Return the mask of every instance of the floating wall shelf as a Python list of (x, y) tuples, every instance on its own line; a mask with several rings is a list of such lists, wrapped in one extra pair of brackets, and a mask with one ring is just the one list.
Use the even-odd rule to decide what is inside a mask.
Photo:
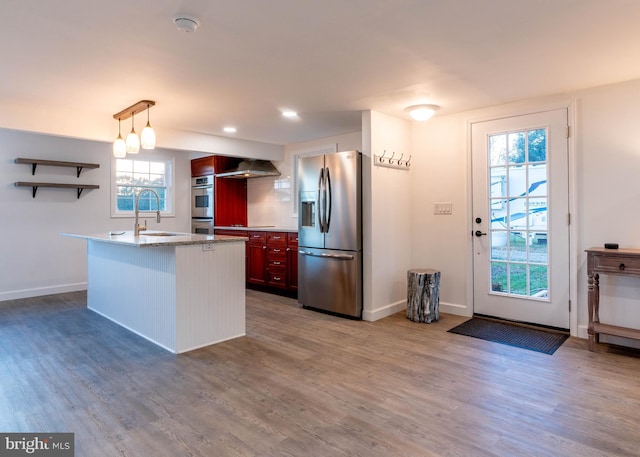
[(48, 183), (42, 182), (16, 182), (14, 186), (21, 187), (32, 187), (32, 197), (35, 198), (38, 187), (61, 188), (72, 188), (77, 189), (77, 198), (79, 199), (81, 194), (84, 189), (99, 189), (99, 185), (77, 184)]
[(37, 165), (55, 166), (62, 167), (71, 167), (76, 168), (77, 172), (77, 177), (79, 177), (81, 172), (83, 168), (92, 169), (98, 168), (101, 166), (99, 164), (89, 163), (73, 162), (59, 161), (39, 159), (17, 158), (14, 163), (23, 164), (28, 164), (32, 165), (32, 175), (35, 175)]

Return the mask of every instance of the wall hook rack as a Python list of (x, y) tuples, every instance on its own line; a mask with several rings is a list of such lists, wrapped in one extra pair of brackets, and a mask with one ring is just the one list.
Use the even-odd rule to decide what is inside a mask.
[(390, 157), (387, 157), (387, 152), (388, 151), (384, 150), (381, 156), (374, 154), (374, 165), (384, 167), (398, 169), (408, 171), (411, 165), (411, 154), (407, 160), (403, 160), (404, 154), (402, 153), (398, 159), (395, 159), (396, 152), (392, 152)]

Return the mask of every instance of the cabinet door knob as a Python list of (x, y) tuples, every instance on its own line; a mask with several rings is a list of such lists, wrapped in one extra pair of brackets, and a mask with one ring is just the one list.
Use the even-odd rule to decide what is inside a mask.
[(625, 270), (625, 265), (626, 264), (622, 263), (619, 265), (619, 269), (621, 270)]

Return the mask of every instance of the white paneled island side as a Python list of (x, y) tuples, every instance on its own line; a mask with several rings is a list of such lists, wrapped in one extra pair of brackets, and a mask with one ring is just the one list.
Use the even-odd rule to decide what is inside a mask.
[(181, 353), (245, 335), (245, 237), (189, 234), (185, 233), (143, 232), (138, 236), (129, 231), (108, 234), (86, 235), (64, 233), (61, 235), (87, 239), (88, 308), (139, 335), (174, 353)]

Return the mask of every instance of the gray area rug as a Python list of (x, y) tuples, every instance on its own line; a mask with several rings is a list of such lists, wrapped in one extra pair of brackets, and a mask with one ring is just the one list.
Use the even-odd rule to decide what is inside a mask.
[(449, 332), (472, 337), (551, 355), (559, 348), (568, 337), (567, 334), (528, 327), (512, 323), (482, 318), (475, 317), (449, 330)]

